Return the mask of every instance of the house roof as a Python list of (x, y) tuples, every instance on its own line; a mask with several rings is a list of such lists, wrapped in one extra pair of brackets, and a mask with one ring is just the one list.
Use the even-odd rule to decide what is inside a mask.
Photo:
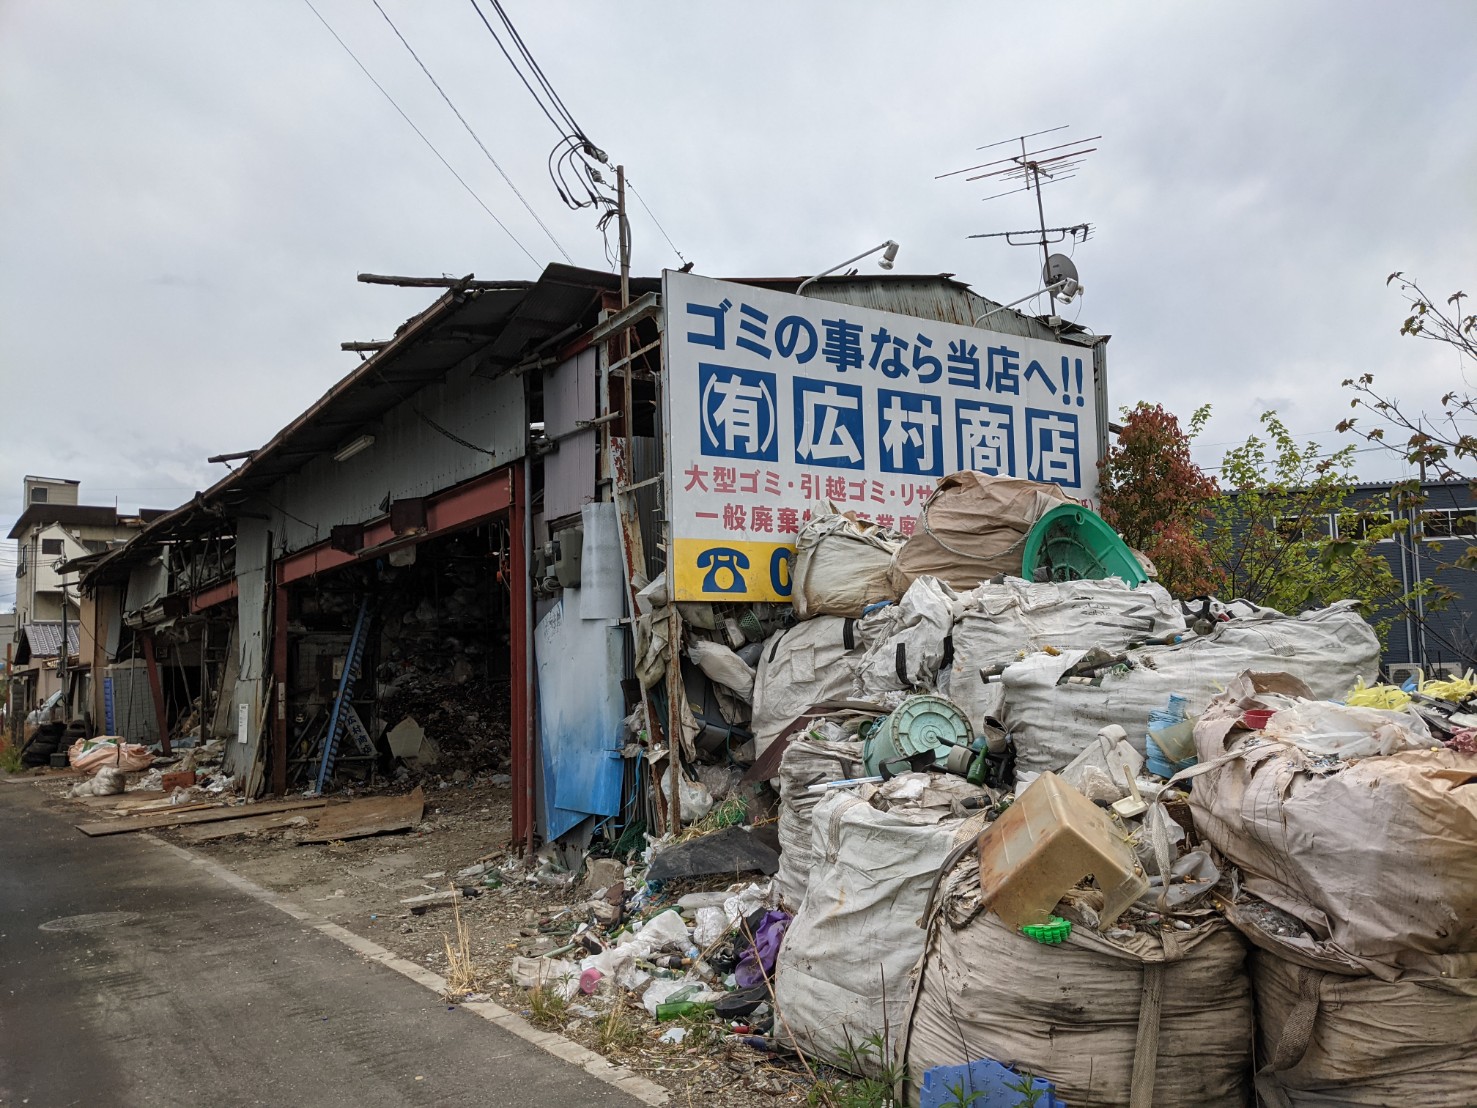
[(165, 509), (140, 509), (135, 516), (122, 515), (112, 506), (69, 505), (37, 503), (30, 505), (20, 514), (7, 538), (16, 539), (27, 533), (32, 527), (53, 524), (81, 526), (116, 527), (130, 518), (140, 518), (146, 523), (165, 514)]
[[(62, 639), (62, 621), (32, 621), (22, 624), (19, 642), (14, 660), (17, 665), (26, 665), (34, 658), (53, 658), (59, 656)], [(75, 621), (68, 621), (66, 630), (68, 655), (80, 652), (80, 625)]]

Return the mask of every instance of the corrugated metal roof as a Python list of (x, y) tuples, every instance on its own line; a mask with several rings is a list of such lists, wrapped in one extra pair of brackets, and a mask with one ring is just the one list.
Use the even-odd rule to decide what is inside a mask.
[[(388, 344), (357, 367), (253, 454), (244, 464), (191, 501), (157, 519), (122, 550), (107, 556), (90, 574), (87, 583), (109, 581), (154, 541), (207, 534), (228, 516), (223, 509), (301, 469), (308, 459), (334, 451), (363, 428), (472, 356), (479, 358), (482, 373), (493, 379), (563, 338), (594, 324), (602, 293), (618, 287), (618, 278), (611, 273), (550, 264), (537, 281), (479, 282), (477, 287), (450, 291), (401, 326)], [(632, 281), (633, 290), (659, 287), (658, 281)]]
[[(807, 287), (806, 297), (970, 327), (976, 318), (1002, 305), (978, 294), (950, 274), (896, 274), (879, 273), (824, 277)], [(1075, 342), (1090, 346), (1107, 338), (1090, 334), (1081, 328), (1069, 324), (1057, 332), (1033, 317), (1005, 308), (993, 314), (981, 327), (995, 332), (1051, 341)], [(806, 278), (730, 278), (735, 282), (792, 293)]]
[[(54, 658), (60, 654), (62, 627), (61, 621), (32, 621), (22, 624), (20, 640), (15, 657), (16, 664), (27, 665), (32, 658)], [(74, 621), (67, 621), (67, 633), (68, 655), (80, 652), (80, 625)]]

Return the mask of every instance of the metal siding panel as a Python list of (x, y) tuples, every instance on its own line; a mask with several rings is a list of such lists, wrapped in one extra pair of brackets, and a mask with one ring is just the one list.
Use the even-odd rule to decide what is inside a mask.
[(144, 565), (133, 569), (129, 575), (125, 596), (124, 608), (125, 612), (134, 612), (146, 607), (162, 598), (168, 591), (168, 571), (162, 560), (152, 560)]
[[(492, 381), (467, 375), (453, 382), (429, 386), (388, 412), (374, 427), (375, 444), (340, 464), (327, 453), (306, 461), (301, 470), (276, 484), (266, 497), (274, 531), (282, 536), (287, 550), (299, 549), (325, 539), (333, 526), (379, 517), (384, 499), (427, 496), (523, 457), (526, 440), (522, 376), (505, 376)], [(496, 457), (458, 444), (417, 416), (416, 409), (451, 433), (494, 452)], [(346, 428), (341, 441), (352, 439), (359, 431)]]
[(236, 739), (234, 726), (225, 738), (225, 767), (232, 772), (242, 776), (252, 763), (259, 743), (264, 681), (267, 665), (267, 631), (265, 620), (268, 574), (271, 553), (268, 549), (268, 526), (266, 521), (244, 517), (238, 520), (236, 564), (238, 668), (234, 697), (235, 705), (247, 704), (252, 727), (247, 744), (240, 744)]
[(562, 836), (591, 815), (608, 816), (618, 813), (623, 775), (622, 736), (623, 701), (620, 686), (625, 632), (617, 622), (578, 619), (580, 589), (566, 589), (534, 631), (544, 811), (540, 824), (548, 841)]
[(558, 449), (544, 457), (544, 514), (547, 519), (560, 519), (577, 513), (595, 497), (597, 431), (591, 428), (575, 434), (577, 421), (594, 419), (596, 412), (596, 380), (598, 373), (596, 349), (590, 348), (561, 364), (544, 379), (544, 410), (545, 432), (551, 439), (569, 435), (559, 441)]

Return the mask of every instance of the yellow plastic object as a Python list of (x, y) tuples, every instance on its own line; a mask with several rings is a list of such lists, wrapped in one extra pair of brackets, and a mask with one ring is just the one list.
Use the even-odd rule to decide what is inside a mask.
[(1048, 923), (1061, 896), (1091, 875), (1106, 898), (1099, 918), (1103, 927), (1110, 926), (1149, 886), (1124, 832), (1098, 807), (1050, 771), (1041, 774), (979, 837), (981, 902), (1012, 928)]
[(1365, 686), (1361, 677), (1354, 689), (1345, 700), (1346, 704), (1352, 706), (1394, 710), (1398, 710), (1410, 702), (1410, 696), (1398, 687), (1392, 685), (1378, 684), (1371, 686)]
[(1420, 686), (1420, 692), (1426, 696), (1458, 703), (1477, 693), (1477, 684), (1473, 680), (1473, 673), (1469, 670), (1463, 678), (1423, 681)]

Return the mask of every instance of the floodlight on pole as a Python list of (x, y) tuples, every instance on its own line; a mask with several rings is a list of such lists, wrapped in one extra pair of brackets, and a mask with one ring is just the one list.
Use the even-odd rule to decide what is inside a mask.
[[(988, 317), (1048, 293), (1054, 293), (1060, 290), (1064, 293), (1062, 298), (1064, 303), (1069, 301), (1080, 287), (1066, 279), (1062, 279), (1037, 291), (1006, 304), (990, 309), (974, 319), (972, 325), (977, 326)], [(1070, 284), (1074, 287), (1068, 295), (1065, 287)]]
[(892, 269), (900, 246), (895, 240), (888, 240), (803, 281), (796, 290), (796, 295), (800, 295), (808, 285), (877, 252), (882, 251), (884, 255), (878, 260), (879, 267), (885, 270)]

